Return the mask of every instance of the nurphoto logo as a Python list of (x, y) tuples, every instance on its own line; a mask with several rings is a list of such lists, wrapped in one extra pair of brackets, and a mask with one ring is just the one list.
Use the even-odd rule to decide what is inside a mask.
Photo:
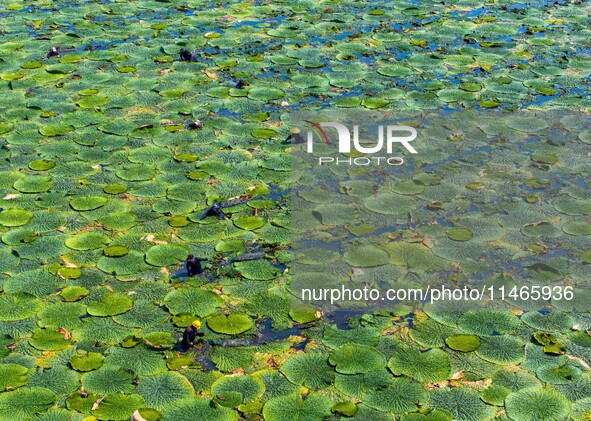
[[(410, 143), (417, 138), (417, 131), (414, 127), (402, 125), (378, 125), (377, 130), (377, 141), (373, 144), (359, 139), (359, 125), (353, 125), (352, 132), (345, 124), (337, 122), (323, 122), (317, 123), (306, 120), (310, 126), (306, 138), (308, 154), (314, 152), (314, 138), (329, 145), (333, 143), (325, 129), (330, 128), (336, 131), (338, 138), (338, 153), (343, 154), (351, 154), (353, 148), (359, 154), (365, 155), (361, 156), (343, 158), (330, 156), (319, 156), (318, 165), (334, 164), (339, 165), (343, 164), (360, 166), (379, 165), (385, 164), (398, 166), (404, 163), (403, 157), (393, 156), (394, 150), (394, 145), (401, 144), (410, 154), (417, 154), (416, 150)], [(387, 156), (364, 156), (371, 154), (383, 153), (384, 145)]]

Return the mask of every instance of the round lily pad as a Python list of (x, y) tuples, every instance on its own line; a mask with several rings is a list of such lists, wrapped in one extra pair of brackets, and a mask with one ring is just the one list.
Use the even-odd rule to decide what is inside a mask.
[(352, 266), (357, 267), (374, 267), (383, 265), (388, 263), (390, 257), (387, 251), (375, 246), (369, 245), (362, 245), (347, 250), (344, 254), (345, 261)]
[(87, 309), (88, 313), (94, 316), (105, 317), (124, 313), (129, 310), (130, 310), (133, 304), (133, 300), (129, 296), (116, 293), (105, 293), (102, 297), (95, 301), (89, 302)]
[(189, 249), (183, 245), (173, 244), (161, 244), (151, 247), (146, 254), (146, 262), (151, 265), (156, 266), (169, 266), (184, 261), (189, 253)]
[(74, 210), (81, 211), (87, 211), (99, 208), (103, 206), (107, 203), (108, 199), (106, 197), (98, 196), (78, 196), (70, 199), (70, 205)]
[(109, 246), (103, 249), (103, 254), (108, 257), (121, 257), (127, 255), (130, 251), (127, 247), (120, 245), (112, 245), (114, 246)]
[(534, 421), (538, 420), (557, 421), (565, 419), (569, 414), (571, 407), (570, 402), (561, 394), (551, 389), (538, 387), (531, 387), (516, 391), (508, 395), (505, 401), (507, 416), (511, 419), (517, 421)]
[(370, 346), (358, 344), (345, 344), (333, 351), (329, 358), (329, 362), (336, 366), (336, 371), (345, 374), (355, 374), (366, 373), (386, 366), (386, 360), (382, 353)]
[(247, 216), (243, 217), (240, 217), (233, 220), (234, 224), (239, 228), (246, 230), (255, 230), (262, 227), (265, 223), (264, 219), (260, 217), (254, 216)]
[(396, 375), (405, 374), (421, 382), (436, 382), (448, 379), (451, 375), (451, 363), (448, 354), (438, 349), (432, 349), (426, 352), (422, 352), (415, 348), (403, 347), (394, 353), (390, 358), (388, 362), (388, 368)]
[(28, 382), (29, 378), (29, 369), (26, 367), (19, 364), (7, 364), (0, 364), (0, 391), (12, 390), (22, 386)]
[(446, 338), (445, 342), (451, 349), (462, 352), (471, 352), (479, 348), (481, 343), (480, 339), (476, 335), (461, 334), (457, 334)]
[(232, 335), (240, 334), (249, 330), (254, 326), (254, 321), (247, 315), (243, 314), (234, 313), (226, 316), (222, 314), (210, 316), (207, 320), (208, 327), (215, 332)]
[(264, 101), (274, 100), (282, 98), (286, 94), (283, 90), (275, 88), (269, 87), (252, 87), (248, 92), (248, 98)]
[(116, 183), (105, 186), (103, 189), (104, 192), (109, 194), (116, 195), (121, 194), (126, 192), (128, 188), (126, 184), (120, 183)]
[(46, 159), (38, 159), (40, 160), (35, 160), (30, 162), (29, 164), (29, 168), (36, 171), (47, 171), (55, 167), (56, 166), (56, 162), (52, 160)]
[(87, 353), (83, 351), (78, 351), (78, 353), (72, 356), (69, 361), (71, 366), (77, 371), (86, 372), (98, 369), (103, 365), (105, 359), (103, 355), (99, 353), (95, 352), (91, 352)]
[(467, 241), (472, 239), (473, 235), (472, 231), (466, 228), (460, 227), (456, 227), (448, 230), (447, 235), (451, 240), (460, 241)]
[(33, 213), (27, 210), (15, 208), (4, 209), (0, 214), (0, 224), (1, 224), (7, 227), (15, 227), (24, 225), (28, 223), (33, 217)]
[(66, 247), (76, 250), (92, 250), (102, 248), (106, 243), (110, 241), (109, 237), (101, 233), (97, 232), (85, 232), (71, 237), (65, 240)]

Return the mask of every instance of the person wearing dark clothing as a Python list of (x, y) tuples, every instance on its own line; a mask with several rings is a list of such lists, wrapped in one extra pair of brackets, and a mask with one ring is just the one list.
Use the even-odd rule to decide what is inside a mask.
[(204, 333), (198, 331), (201, 325), (200, 321), (194, 320), (190, 326), (186, 328), (183, 334), (183, 338), (181, 342), (181, 347), (184, 352), (191, 348), (194, 344), (196, 337), (203, 337)]
[(189, 255), (186, 261), (185, 266), (188, 273), (188, 276), (191, 277), (197, 275), (204, 273), (203, 272), (201, 264), (202, 261), (206, 261), (209, 259), (195, 258), (193, 254)]
[(225, 218), (225, 214), (223, 213), (222, 208), (218, 203), (214, 202), (210, 208), (202, 215), (200, 219), (203, 220), (208, 217), (210, 216), (214, 216), (218, 218), (219, 220), (223, 220)]
[(187, 61), (189, 62), (194, 60), (194, 54), (193, 54), (189, 51), (185, 49), (182, 49), (180, 53), (180, 57), (181, 61)]
[(49, 52), (46, 57), (49, 58), (60, 55), (59, 51), (59, 47), (51, 47), (50, 51)]

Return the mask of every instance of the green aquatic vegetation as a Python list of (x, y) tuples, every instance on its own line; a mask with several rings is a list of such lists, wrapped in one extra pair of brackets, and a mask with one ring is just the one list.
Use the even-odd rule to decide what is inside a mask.
[(448, 354), (438, 349), (432, 349), (422, 353), (419, 349), (407, 347), (401, 347), (399, 350), (395, 351), (388, 361), (388, 368), (396, 375), (400, 375), (405, 374), (421, 382), (437, 382), (445, 380), (451, 377), (451, 363)]
[(538, 387), (531, 387), (522, 389), (509, 394), (505, 400), (505, 404), (508, 417), (513, 420), (524, 420), (524, 421), (541, 419), (550, 420), (561, 420), (568, 416), (572, 405), (559, 393), (550, 389)]

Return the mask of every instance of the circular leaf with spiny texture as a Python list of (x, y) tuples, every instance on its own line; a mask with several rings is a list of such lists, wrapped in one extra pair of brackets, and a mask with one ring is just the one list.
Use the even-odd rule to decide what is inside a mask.
[(288, 421), (292, 420), (305, 421), (316, 421), (326, 419), (331, 413), (332, 402), (328, 397), (314, 394), (309, 394), (304, 401), (298, 392), (293, 394), (283, 395), (271, 399), (263, 406), (263, 416), (266, 421)]
[(428, 400), (428, 392), (420, 383), (414, 382), (406, 378), (395, 378), (387, 388), (375, 391), (368, 392), (363, 394), (363, 400), (364, 404), (370, 407), (381, 411), (398, 413), (416, 411), (418, 404)]
[(329, 360), (330, 364), (335, 365), (337, 372), (345, 374), (357, 374), (366, 373), (386, 366), (386, 360), (383, 354), (374, 348), (366, 345), (356, 344), (345, 344), (335, 350), (330, 356)]
[(328, 362), (327, 354), (318, 352), (311, 352), (309, 353), (292, 355), (281, 367), (281, 370), (292, 383), (315, 389), (326, 387), (330, 385), (334, 378), (334, 371)]
[(124, 393), (132, 391), (135, 387), (133, 383), (135, 379), (135, 375), (129, 371), (117, 366), (105, 365), (98, 369), (87, 373), (82, 376), (82, 384), (86, 391), (97, 394), (120, 393)]
[(254, 322), (251, 317), (245, 314), (234, 313), (229, 315), (219, 314), (210, 316), (207, 320), (208, 327), (215, 332), (232, 335), (240, 334), (249, 330), (254, 326)]
[(190, 382), (183, 375), (173, 372), (168, 372), (151, 376), (144, 376), (140, 378), (136, 392), (140, 395), (144, 397), (147, 406), (158, 409), (162, 409), (175, 404), (177, 400), (193, 397), (195, 392)]
[(32, 295), (25, 293), (16, 293), (12, 294), (8, 294), (0, 295), (0, 321), (13, 321), (25, 319), (35, 314), (43, 308), (43, 303), (39, 299)]
[(146, 262), (151, 265), (156, 266), (169, 266), (184, 261), (189, 253), (189, 249), (183, 245), (175, 244), (158, 244), (149, 249), (146, 254)]
[(505, 400), (506, 413), (509, 418), (516, 421), (537, 421), (541, 420), (548, 421), (559, 421), (564, 419), (568, 416), (571, 406), (569, 401), (561, 394), (551, 389), (538, 387), (530, 387), (510, 393)]
[(0, 392), (7, 390), (11, 390), (15, 389), (24, 385), (28, 382), (29, 378), (29, 369), (26, 367), (19, 364), (0, 364)]
[(105, 359), (103, 355), (99, 353), (95, 352), (90, 352), (78, 351), (78, 353), (71, 357), (69, 361), (70, 364), (75, 370), (85, 372), (91, 371), (100, 368), (103, 364)]
[[(238, 375), (234, 376), (225, 376), (220, 378), (213, 383), (211, 387), (211, 392), (212, 396), (216, 397), (219, 404), (223, 406), (234, 407), (240, 404), (255, 400), (262, 396), (265, 390), (265, 385), (259, 378), (246, 375)], [(232, 401), (231, 405), (227, 405), (226, 401)]]
[(99, 258), (97, 262), (97, 268), (109, 274), (114, 273), (120, 276), (128, 275), (139, 272), (149, 267), (144, 258), (144, 254), (133, 250), (126, 255), (121, 257), (110, 257), (104, 256)]
[(162, 412), (162, 421), (193, 421), (197, 420), (218, 421), (238, 421), (238, 414), (232, 409), (212, 404), (211, 398), (197, 398), (193, 397), (176, 401), (174, 405), (167, 406)]
[(105, 244), (110, 241), (109, 237), (101, 233), (97, 232), (84, 232), (68, 238), (65, 241), (66, 246), (71, 249), (78, 250), (92, 250), (100, 248)]
[(497, 334), (503, 334), (512, 332), (519, 324), (519, 319), (511, 313), (506, 311), (492, 310), (472, 310), (463, 314), (458, 321), (458, 326), (465, 332), (481, 336)]
[(40, 387), (24, 387), (13, 391), (5, 392), (0, 395), (0, 421), (29, 421), (35, 418), (36, 415), (45, 413), (54, 403), (56, 399), (55, 393), (48, 389)]
[(437, 409), (441, 409), (450, 412), (454, 417), (453, 419), (459, 421), (479, 421), (492, 419), (496, 411), (494, 407), (484, 403), (476, 391), (466, 388), (449, 388), (443, 388), (435, 389), (431, 392), (430, 399), (430, 406)]
[(457, 334), (444, 339), (448, 347), (456, 351), (465, 352), (471, 352), (479, 348), (481, 343), (480, 339), (476, 335), (462, 334)]
[(350, 265), (356, 267), (372, 267), (384, 265), (388, 263), (390, 257), (387, 251), (372, 245), (362, 245), (360, 246), (354, 247), (346, 251), (344, 255), (345, 261)]
[(70, 340), (65, 339), (65, 334), (50, 328), (38, 328), (33, 330), (31, 338), (29, 340), (29, 344), (36, 349), (47, 351), (56, 351), (64, 349), (70, 345)]
[(172, 291), (165, 296), (162, 302), (169, 310), (172, 314), (189, 313), (197, 315), (200, 317), (205, 317), (215, 312), (216, 309), (222, 305), (223, 301), (218, 295), (213, 292), (199, 289), (187, 288)]
[(0, 214), (0, 224), (1, 224), (7, 227), (15, 227), (24, 225), (28, 223), (33, 217), (33, 213), (27, 210), (15, 208), (10, 208), (8, 209), (4, 209)]
[(129, 394), (115, 393), (113, 394), (107, 394), (98, 404), (96, 409), (92, 410), (92, 414), (99, 420), (112, 421), (121, 421), (128, 420), (134, 413), (138, 409), (146, 405), (145, 404), (144, 398), (136, 394)]
[(438, 382), (448, 379), (451, 375), (451, 363), (448, 354), (438, 349), (432, 349), (426, 352), (421, 352), (418, 348), (402, 347), (393, 353), (388, 363), (388, 368), (396, 375), (404, 374), (412, 377), (421, 382)]
[(107, 203), (108, 199), (106, 197), (98, 196), (76, 196), (70, 200), (70, 205), (74, 210), (81, 211), (86, 211), (93, 210), (99, 208), (103, 206)]
[(87, 310), (90, 315), (102, 317), (112, 316), (124, 313), (131, 309), (133, 301), (129, 296), (117, 293), (106, 293), (97, 300), (93, 301), (88, 304)]

